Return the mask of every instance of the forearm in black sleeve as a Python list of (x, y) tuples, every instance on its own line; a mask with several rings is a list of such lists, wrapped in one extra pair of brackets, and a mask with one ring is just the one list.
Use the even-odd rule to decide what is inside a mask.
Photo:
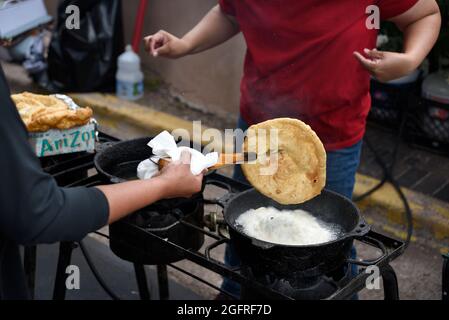
[(0, 66), (0, 209), (0, 234), (21, 244), (44, 243), (82, 239), (86, 234), (103, 226), (107, 223), (109, 212), (107, 199), (100, 190), (83, 188), (66, 189), (58, 187), (54, 179), (49, 175), (43, 172), (37, 158), (33, 153), (28, 143), (27, 132), (11, 99), (4, 75)]

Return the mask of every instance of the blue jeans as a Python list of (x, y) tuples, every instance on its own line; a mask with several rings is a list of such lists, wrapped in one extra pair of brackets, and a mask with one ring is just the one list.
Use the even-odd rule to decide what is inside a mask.
[[(355, 182), (355, 176), (359, 165), (362, 146), (362, 141), (361, 141), (350, 147), (335, 151), (327, 152), (327, 174), (326, 189), (336, 192), (350, 199), (352, 198)], [(240, 265), (240, 261), (231, 245), (226, 247), (225, 256), (225, 264), (231, 266), (236, 266)], [(237, 283), (225, 278), (222, 285), (222, 289), (234, 295), (239, 296), (240, 294), (240, 285)], [(235, 166), (234, 179), (247, 183), (240, 166)], [(243, 119), (239, 118), (238, 124), (238, 128), (244, 131), (248, 130), (248, 126)], [(357, 275), (357, 266), (353, 265), (352, 268), (352, 273)], [(354, 247), (351, 253), (352, 258), (356, 258), (356, 252)]]

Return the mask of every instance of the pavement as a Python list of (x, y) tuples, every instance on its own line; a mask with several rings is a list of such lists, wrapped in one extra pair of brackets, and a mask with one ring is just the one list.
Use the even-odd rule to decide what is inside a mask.
[[(449, 162), (447, 158), (413, 148), (401, 142), (395, 176), (401, 185), (413, 211), (415, 231), (412, 243), (405, 254), (392, 263), (398, 275), (402, 299), (441, 299), (441, 276), (442, 262), (441, 253), (449, 253), (449, 198), (447, 192), (449, 188)], [(234, 127), (236, 117), (222, 118), (196, 110), (190, 109), (178, 101), (168, 97), (165, 89), (153, 88), (144, 99), (135, 103), (121, 101), (110, 95), (95, 94), (73, 94), (72, 97), (82, 105), (88, 105), (92, 107), (103, 131), (123, 139), (153, 135), (165, 129), (184, 128), (190, 133), (192, 129), (192, 120), (202, 120), (203, 128), (212, 127), (221, 129)], [(358, 204), (367, 220), (375, 230), (399, 238), (405, 238), (403, 205), (393, 188), (388, 184)], [(362, 161), (357, 178), (355, 194), (361, 194), (377, 184), (382, 179), (382, 171), (375, 162), (373, 154), (368, 148), (364, 147), (362, 155)], [(369, 126), (367, 135), (382, 157), (388, 162), (394, 146), (395, 137), (393, 133)], [(26, 90), (37, 90), (20, 67), (6, 63), (4, 69), (14, 93)], [(169, 270), (170, 277), (182, 287), (190, 288), (194, 293), (206, 298), (211, 298), (217, 293), (186, 277), (173, 270)], [(222, 280), (216, 275), (210, 274), (188, 261), (181, 261), (181, 265), (218, 284)], [(361, 299), (376, 299), (382, 296), (380, 291), (366, 291), (361, 294)], [(361, 257), (372, 254), (370, 250), (359, 247), (359, 253)], [(102, 252), (108, 252), (107, 247), (100, 247)]]
[[(449, 161), (449, 157), (441, 155), (407, 143), (400, 143), (399, 146), (393, 173), (395, 178), (402, 187), (415, 191), (445, 202), (449, 202)], [(368, 129), (366, 137), (374, 147), (379, 156), (387, 163), (391, 163), (393, 155), (393, 151), (397, 142), (397, 132), (379, 126), (372, 123)], [(379, 179), (382, 177), (382, 170), (380, 166), (376, 164), (375, 158), (373, 153), (369, 148), (365, 147), (362, 152), (361, 165), (358, 172)]]
[[(137, 287), (133, 264), (116, 257), (105, 243), (98, 240), (94, 237), (87, 237), (83, 242), (92, 259), (92, 261), (99, 273), (113, 293), (121, 300), (136, 300), (140, 299)], [(57, 263), (59, 245), (55, 244), (53, 245), (42, 245), (38, 247), (37, 258), (37, 264), (35, 290), (35, 299), (40, 300), (52, 300), (54, 283), (54, 275), (53, 271)], [(98, 283), (86, 262), (86, 261), (79, 248), (73, 251), (71, 264), (78, 267), (80, 276), (79, 289), (66, 290), (66, 300), (111, 300), (111, 298)], [(199, 300), (204, 299), (201, 295), (197, 294), (186, 286), (172, 280), (169, 283), (170, 298), (174, 300)], [(157, 272), (155, 267), (146, 266), (145, 269), (152, 299), (159, 299), (157, 281)]]

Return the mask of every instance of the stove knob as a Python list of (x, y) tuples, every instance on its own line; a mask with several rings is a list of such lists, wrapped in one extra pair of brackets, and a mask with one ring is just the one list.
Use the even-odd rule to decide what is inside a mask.
[(226, 223), (222, 214), (216, 213), (216, 224), (219, 225), (226, 225)]
[(216, 232), (217, 230), (217, 213), (215, 212), (210, 212), (210, 213), (205, 215), (204, 218), (204, 223), (207, 228), (212, 232)]

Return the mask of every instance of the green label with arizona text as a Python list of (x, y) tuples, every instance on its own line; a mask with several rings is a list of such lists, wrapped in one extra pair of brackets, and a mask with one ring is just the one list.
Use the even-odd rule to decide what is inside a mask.
[(38, 157), (42, 157), (85, 151), (93, 152), (95, 148), (96, 134), (96, 128), (94, 124), (89, 124), (87, 125), (67, 130), (51, 130), (41, 133), (35, 133), (31, 134), (30, 141), (35, 152)]

